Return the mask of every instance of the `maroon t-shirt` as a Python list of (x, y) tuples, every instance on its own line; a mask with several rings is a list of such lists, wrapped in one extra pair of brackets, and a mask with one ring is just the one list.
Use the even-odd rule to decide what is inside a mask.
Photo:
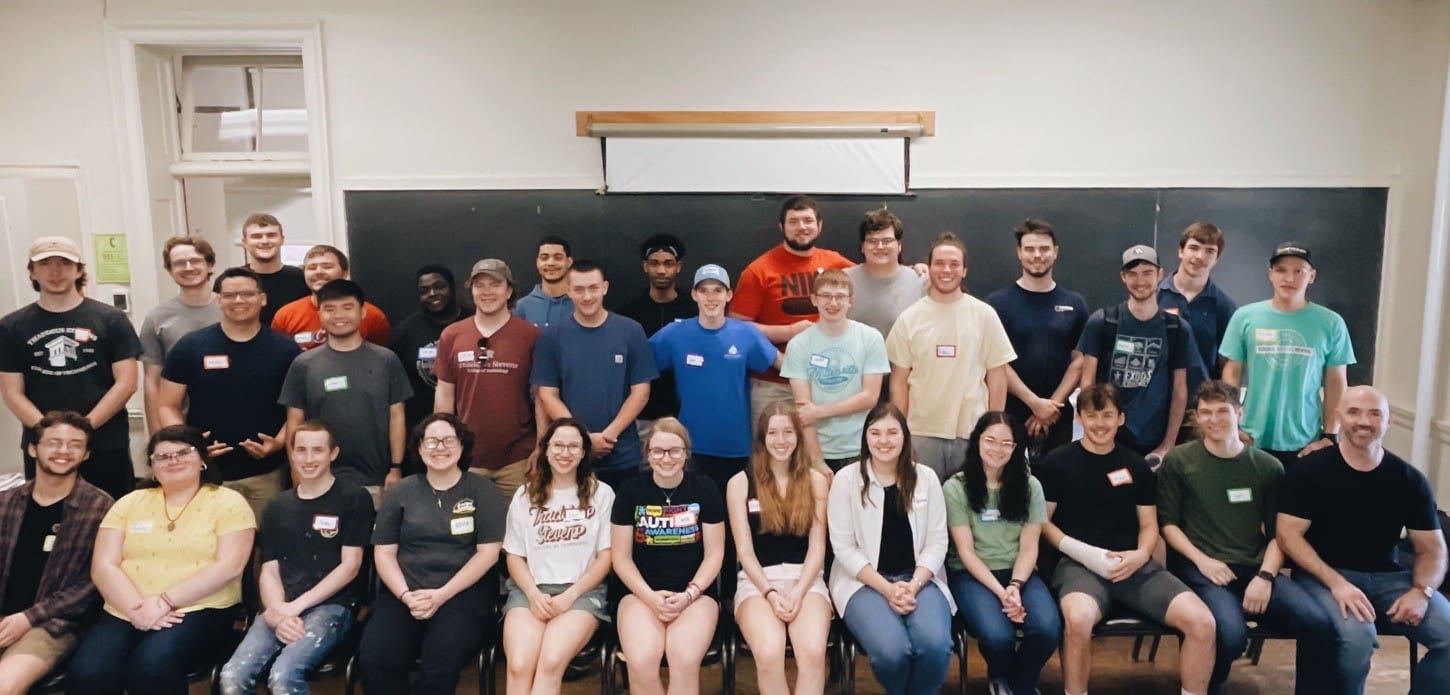
[(540, 329), (529, 322), (513, 316), (488, 339), (485, 347), (480, 348), (481, 335), (472, 315), (445, 328), (438, 341), (433, 373), (440, 381), (454, 384), (455, 413), (476, 435), (470, 466), (494, 470), (530, 456), (534, 451), (536, 434), (533, 405), (529, 396), (529, 380), (534, 346), (540, 335)]

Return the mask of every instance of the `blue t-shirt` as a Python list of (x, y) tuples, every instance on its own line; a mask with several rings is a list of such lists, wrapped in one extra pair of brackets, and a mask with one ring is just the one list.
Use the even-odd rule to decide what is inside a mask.
[(1118, 323), (1116, 335), (1109, 335), (1104, 310), (1095, 311), (1088, 319), (1077, 349), (1083, 353), (1097, 358), (1099, 380), (1111, 382), (1118, 389), (1125, 417), (1125, 426), (1134, 443), (1155, 446), (1164, 440), (1173, 386), (1173, 370), (1187, 368), (1192, 343), (1191, 330), (1187, 322), (1180, 321), (1176, 344), (1169, 345), (1165, 311), (1160, 310), (1149, 322), (1139, 321), (1123, 303), (1117, 307)]
[[(1030, 391), (1041, 397), (1048, 397), (1057, 389), (1066, 373), (1088, 317), (1087, 305), (1082, 295), (1058, 286), (1046, 293), (1026, 290), (1014, 282), (990, 294), (986, 300), (996, 311), (1018, 357), (1010, 364)], [(1008, 394), (1007, 410), (1022, 419), (1032, 414), (1030, 408), (1014, 395)]]
[(749, 373), (766, 371), (773, 363), (778, 351), (752, 323), (727, 318), (723, 326), (714, 330), (704, 328), (697, 319), (679, 321), (665, 326), (649, 340), (656, 366), (674, 373), (677, 392), (681, 404), (679, 419), (690, 432), (692, 448), (696, 453), (725, 458), (749, 457), (751, 450), (750, 394)]
[[(571, 313), (545, 329), (535, 345), (530, 382), (534, 387), (559, 388), (561, 398), (574, 417), (580, 419), (594, 432), (600, 432), (613, 421), (634, 385), (649, 382), (657, 378), (658, 373), (642, 328), (637, 322), (611, 311), (600, 326), (591, 328), (580, 325)], [(631, 426), (621, 432), (611, 453), (593, 463), (598, 468), (637, 467), (642, 460), (636, 429)]]
[(572, 301), (567, 294), (556, 297), (551, 297), (543, 291), (541, 285), (536, 285), (530, 294), (518, 300), (512, 313), (542, 328), (558, 323), (573, 313), (573, 306)]
[(204, 431), (211, 431), (211, 439), (233, 446), (233, 451), (213, 459), (213, 464), (220, 466), (224, 480), (236, 480), (273, 471), (287, 461), (283, 449), (260, 461), (253, 458), (239, 444), (246, 439), (258, 441), (258, 433), (276, 434), (286, 419), (286, 407), (277, 402), (291, 363), (302, 352), (293, 340), (265, 326), (250, 340), (243, 342), (234, 341), (226, 335), (218, 323), (185, 335), (166, 355), (161, 378), (187, 387), (188, 408), (185, 423)]

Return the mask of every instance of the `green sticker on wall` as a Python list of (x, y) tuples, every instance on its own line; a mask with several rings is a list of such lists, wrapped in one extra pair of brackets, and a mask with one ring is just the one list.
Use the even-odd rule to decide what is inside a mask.
[(94, 235), (95, 255), (95, 282), (99, 284), (129, 284), (130, 280), (127, 238), (122, 234)]

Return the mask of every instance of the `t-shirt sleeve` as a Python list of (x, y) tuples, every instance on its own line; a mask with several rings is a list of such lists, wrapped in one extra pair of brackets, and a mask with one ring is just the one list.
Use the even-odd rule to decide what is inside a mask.
[(1142, 459), (1135, 456), (1130, 466), (1134, 480), (1134, 487), (1135, 505), (1140, 506), (1156, 506), (1158, 499), (1158, 491), (1157, 476)]
[(1105, 315), (1101, 309), (1092, 313), (1085, 323), (1077, 347), (1077, 351), (1096, 358), (1101, 358), (1104, 333), (1107, 329)]
[(961, 477), (954, 475), (941, 485), (946, 512), (948, 528), (955, 528), (969, 525), (970, 511)]
[(414, 395), (404, 367), (396, 354), (388, 351), (385, 359), (389, 382), (389, 404), (403, 403)]
[(501, 499), (501, 495), (495, 483), (489, 479), (478, 476), (469, 476), (475, 478), (476, 485), (474, 519), (476, 529), (475, 542), (479, 544), (492, 543), (500, 543), (504, 540), (506, 512), (506, 508)]
[(873, 327), (863, 325), (862, 330), (864, 337), (865, 352), (862, 362), (863, 374), (889, 374), (891, 369), (889, 358), (888, 360), (884, 337)]
[(652, 349), (645, 336), (642, 327), (631, 321), (628, 327), (628, 382), (631, 386), (651, 382), (659, 377), (659, 371), (656, 366)]
[(162, 367), (162, 378), (173, 383), (185, 385), (190, 385), (195, 377), (194, 363), (197, 350), (195, 341), (183, 338), (166, 354)]
[(452, 384), (457, 384), (456, 364), (457, 359), (453, 349), (457, 333), (445, 329), (438, 342), (433, 368), (434, 375), (438, 380)]
[[(615, 497), (613, 490), (606, 484), (602, 482), (596, 482), (597, 487), (593, 504), (597, 505), (597, 518), (611, 518)], [(606, 523), (598, 535), (595, 553), (612, 548), (612, 531)]]
[(257, 525), (254, 513), (241, 494), (227, 488), (220, 487), (215, 490), (215, 498), (210, 502), (214, 510), (216, 523), (215, 532), (219, 536), (247, 529), (255, 529)]
[(1177, 323), (1179, 327), (1176, 333), (1176, 343), (1170, 347), (1169, 366), (1170, 370), (1183, 369), (1188, 369), (1192, 358), (1197, 352), (1194, 343), (1191, 324), (1179, 316)]
[(1080, 294), (1074, 293), (1070, 304), (1074, 307), (1075, 319), (1071, 334), (1071, 339), (1075, 346), (1081, 338), (1085, 329), (1089, 315), (1089, 311), (1085, 300)]
[(511, 555), (527, 558), (526, 538), (528, 530), (529, 501), (524, 486), (520, 486), (517, 490), (508, 507), (506, 514), (506, 526), (502, 549)]
[(303, 360), (293, 360), (289, 367), (279, 394), (278, 403), (286, 407), (306, 409), (306, 366)]
[(561, 381), (560, 377), (559, 358), (558, 331), (556, 326), (551, 326), (544, 330), (534, 348), (530, 378), (531, 385), (537, 387), (546, 387), (559, 388)]
[(1060, 501), (1060, 473), (1056, 459), (1049, 453), (1033, 473), (1041, 485), (1045, 501), (1055, 503)]
[(1331, 330), (1325, 360), (1326, 367), (1333, 367), (1357, 363), (1347, 327), (1342, 317), (1337, 314), (1332, 314)]
[(719, 491), (713, 480), (702, 475), (695, 478), (699, 482), (701, 511), (699, 520), (703, 523), (723, 523), (725, 519), (725, 513), (724, 504)]
[(384, 313), (375, 306), (368, 304), (365, 309), (362, 332), (367, 341), (386, 348), (391, 345), (391, 327)]
[(1232, 317), (1238, 308), (1235, 302), (1226, 295), (1220, 292), (1218, 296), (1218, 300), (1216, 304), (1217, 310), (1215, 326), (1216, 331), (1215, 336), (1215, 342), (1222, 342), (1222, 339), (1226, 332)]
[(1181, 526), (1181, 495), (1183, 482), (1180, 475), (1183, 453), (1176, 447), (1167, 453), (1158, 472), (1158, 486), (1157, 518), (1160, 526), (1174, 525)]
[(670, 329), (673, 324), (668, 324), (649, 338), (648, 342), (657, 370), (663, 372), (672, 370), (670, 337), (672, 333)]
[(1040, 482), (1035, 477), (1029, 476), (1029, 499), (1028, 516), (1026, 522), (1039, 524), (1047, 522), (1047, 516), (1045, 499)]
[(1220, 354), (1227, 359), (1242, 362), (1246, 360), (1246, 346), (1244, 340), (1245, 325), (1247, 321), (1246, 313), (1247, 307), (1237, 310), (1232, 314), (1219, 348)]
[(808, 350), (805, 341), (806, 332), (802, 332), (791, 339), (786, 346), (780, 372), (781, 377), (787, 379), (807, 379), (806, 366), (806, 354)]
[(610, 513), (610, 523), (615, 525), (628, 526), (633, 526), (634, 522), (633, 513), (634, 504), (628, 487), (623, 487), (617, 492)]
[(744, 269), (741, 273), (733, 293), (729, 308), (731, 313), (752, 321), (759, 317), (765, 300), (765, 285), (758, 269), (752, 264)]
[(752, 347), (747, 358), (747, 369), (752, 372), (764, 372), (774, 364), (778, 351), (774, 344), (768, 341), (764, 335), (756, 326), (747, 324), (746, 328), (751, 337)]
[(1017, 356), (999, 316), (993, 311), (983, 312), (984, 319), (983, 350), (983, 363), (987, 369), (992, 369), (1011, 363)]
[(13, 333), (11, 326), (12, 320), (0, 320), (0, 372), (13, 373), (22, 372), (24, 355), (23, 346), (12, 345)]
[(401, 483), (384, 496), (376, 515), (372, 538), (372, 545), (395, 545), (399, 543), (403, 509), (400, 498), (405, 489)]
[(164, 351), (153, 315), (148, 315), (144, 320), (138, 338), (142, 348), (141, 359), (143, 363), (151, 365), (161, 365), (164, 357)]
[(885, 340), (886, 351), (890, 365), (909, 369), (914, 367), (914, 361), (909, 336), (911, 314), (904, 313), (899, 315)]
[(1410, 530), (1440, 530), (1437, 506), (1426, 477), (1418, 471), (1406, 465), (1407, 479), (1406, 499), (1408, 503), (1404, 508), (1406, 512), (1405, 527)]
[(1278, 512), (1312, 521), (1314, 516), (1312, 485), (1312, 475), (1316, 467), (1312, 461), (1301, 461), (1299, 464), (1287, 470), (1284, 477), (1279, 481), (1277, 502)]
[(347, 511), (347, 517), (343, 522), (341, 533), (341, 542), (344, 547), (366, 547), (370, 545), (375, 514), (370, 494), (360, 486), (353, 486), (349, 493), (351, 497)]
[(137, 491), (123, 496), (113, 504), (103, 518), (99, 528), (113, 529), (125, 531), (127, 522), (141, 492)]
[(108, 333), (113, 337), (111, 344), (110, 361), (115, 362), (139, 357), (142, 353), (142, 347), (137, 334), (129, 319), (123, 313), (118, 310), (111, 309), (108, 313)]

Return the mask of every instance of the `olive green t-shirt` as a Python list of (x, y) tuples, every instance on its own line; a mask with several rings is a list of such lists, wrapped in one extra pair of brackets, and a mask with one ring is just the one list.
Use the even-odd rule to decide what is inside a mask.
[[(969, 526), (972, 534), (974, 552), (990, 570), (1012, 569), (1018, 555), (1021, 530), (1026, 523), (1040, 524), (1047, 521), (1046, 505), (1041, 485), (1035, 477), (1029, 476), (1029, 501), (1026, 521), (1012, 521), (1001, 518), (999, 510), (999, 490), (989, 489), (982, 512), (975, 512), (970, 508), (965, 488), (964, 476), (959, 473), (946, 480), (942, 487), (947, 513), (948, 528)], [(965, 569), (953, 543), (948, 552), (947, 567), (950, 571)]]
[(1159, 495), (1157, 513), (1160, 526), (1176, 525), (1201, 552), (1228, 564), (1256, 565), (1261, 562), (1268, 539), (1272, 538), (1278, 485), (1284, 474), (1282, 464), (1270, 454), (1249, 446), (1230, 460), (1211, 455), (1201, 440), (1177, 446), (1168, 453), (1158, 473)]

